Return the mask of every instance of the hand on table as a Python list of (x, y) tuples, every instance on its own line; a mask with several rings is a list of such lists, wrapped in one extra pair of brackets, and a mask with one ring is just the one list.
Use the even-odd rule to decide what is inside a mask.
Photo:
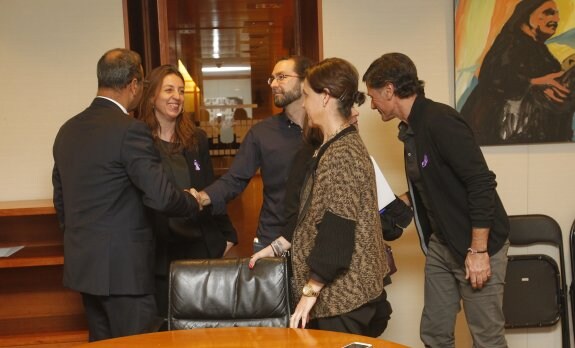
[[(309, 314), (311, 310), (317, 301), (317, 297), (312, 297), (302, 296), (294, 312), (290, 318), (290, 328), (305, 328), (309, 321)], [(299, 324), (301, 320), (301, 325)]]

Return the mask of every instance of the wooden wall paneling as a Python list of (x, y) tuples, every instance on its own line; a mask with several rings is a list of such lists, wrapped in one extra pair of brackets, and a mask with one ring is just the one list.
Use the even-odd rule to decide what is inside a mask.
[(24, 245), (23, 249), (8, 257), (0, 258), (0, 347), (62, 347), (87, 342), (87, 326), (80, 294), (63, 287), (62, 283), (63, 273), (63, 235), (59, 228), (54, 209), (50, 200), (0, 202), (0, 247)]

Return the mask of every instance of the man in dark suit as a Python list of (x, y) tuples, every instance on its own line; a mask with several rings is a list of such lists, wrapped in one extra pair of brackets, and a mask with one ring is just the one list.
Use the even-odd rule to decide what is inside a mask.
[(144, 123), (129, 116), (128, 112), (136, 107), (141, 97), (143, 88), (143, 72), (140, 56), (135, 52), (124, 49), (113, 49), (102, 55), (97, 66), (98, 88), (97, 96), (88, 108), (65, 123), (58, 132), (53, 149), (55, 163), (53, 171), (54, 203), (60, 224), (64, 232), (64, 285), (81, 293), (86, 313), (91, 341), (147, 332), (151, 329), (157, 317), (154, 296), (154, 235), (144, 212), (144, 205), (173, 216), (192, 216), (198, 214), (198, 203), (190, 193), (175, 188), (164, 174), (150, 131)]

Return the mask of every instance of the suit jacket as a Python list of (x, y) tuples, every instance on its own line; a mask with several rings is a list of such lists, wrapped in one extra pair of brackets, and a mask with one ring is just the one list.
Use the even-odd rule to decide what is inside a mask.
[[(184, 219), (193, 220), (188, 224), (198, 230), (207, 252), (209, 258), (220, 258), (225, 250), (227, 241), (237, 244), (237, 233), (227, 214), (223, 215), (212, 215), (211, 207), (206, 207), (198, 216)], [(156, 275), (167, 275), (169, 267), (171, 261), (181, 258), (205, 258), (204, 254), (200, 256), (193, 254), (193, 249), (185, 246), (198, 241), (175, 236), (170, 230), (167, 216), (156, 211), (151, 211), (154, 217), (156, 234), (158, 242), (156, 252)], [(184, 150), (183, 154), (188, 166), (191, 186), (199, 191), (203, 189), (214, 181), (214, 175), (207, 136), (203, 130), (197, 128), (195, 135), (197, 139), (197, 150)], [(174, 246), (179, 250), (185, 250), (183, 254), (174, 255), (169, 252)]]
[(60, 223), (64, 231), (64, 285), (80, 292), (96, 295), (132, 295), (151, 294), (154, 290), (154, 238), (150, 222), (146, 217), (144, 205), (177, 216), (196, 215), (199, 206), (192, 196), (174, 187), (165, 175), (149, 129), (144, 123), (124, 114), (116, 104), (103, 98), (96, 98), (88, 108), (65, 123), (57, 134), (53, 149), (55, 163), (53, 173), (54, 203)]

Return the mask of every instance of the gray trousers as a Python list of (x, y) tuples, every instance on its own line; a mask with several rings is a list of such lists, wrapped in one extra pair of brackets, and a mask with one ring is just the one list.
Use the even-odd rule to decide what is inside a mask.
[(460, 310), (462, 301), (467, 321), (475, 347), (503, 348), (507, 346), (504, 327), (505, 320), (502, 308), (504, 285), (507, 263), (508, 241), (500, 251), (490, 257), (491, 277), (482, 289), (473, 289), (469, 281), (465, 279), (465, 268), (456, 261), (447, 245), (441, 244), (433, 234), (429, 244), (425, 268), (424, 307), (421, 320), (420, 331), (420, 336), (426, 347), (440, 348), (447, 347), (454, 347), (455, 342), (454, 331), (456, 316)]

